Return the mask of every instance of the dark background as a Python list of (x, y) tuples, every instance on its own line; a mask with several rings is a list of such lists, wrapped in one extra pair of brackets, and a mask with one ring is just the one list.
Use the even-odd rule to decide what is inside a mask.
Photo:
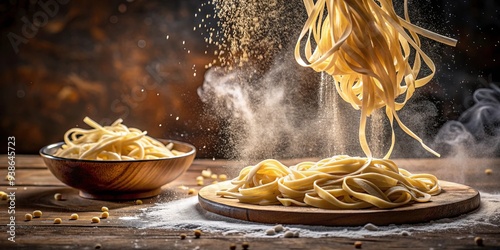
[[(81, 120), (87, 115), (100, 123), (110, 123), (120, 117), (124, 118), (126, 125), (146, 130), (154, 137), (171, 138), (189, 142), (197, 146), (199, 158), (219, 158), (226, 157), (225, 151), (227, 136), (224, 132), (224, 123), (206, 109), (197, 94), (197, 90), (202, 84), (206, 66), (215, 59), (213, 46), (206, 43), (206, 34), (198, 26), (205, 15), (214, 11), (212, 7), (196, 0), (140, 1), (83, 1), (79, 0), (61, 1), (51, 14), (39, 4), (51, 1), (10, 1), (0, 1), (0, 138), (16, 136), (16, 153), (36, 153), (44, 145), (62, 140), (65, 130), (75, 126), (85, 126)], [(412, 21), (418, 25), (459, 40), (457, 47), (451, 47), (424, 40), (424, 45), (428, 49), (438, 68), (435, 79), (420, 90), (418, 98), (430, 99), (438, 107), (439, 117), (430, 133), (435, 133), (446, 121), (457, 119), (472, 103), (472, 93), (477, 89), (499, 81), (500, 45), (500, 2), (495, 0), (471, 1), (447, 1), (409, 1), (412, 6)], [(29, 36), (13, 46), (12, 35), (23, 36), (24, 19), (33, 23), (33, 17), (38, 16), (41, 23), (40, 12), (46, 13), (47, 21), (34, 31), (24, 32)], [(214, 23), (203, 22), (210, 27), (215, 27)], [(297, 17), (296, 21), (302, 21), (303, 17)], [(289, 1), (277, 1), (285, 4)]]

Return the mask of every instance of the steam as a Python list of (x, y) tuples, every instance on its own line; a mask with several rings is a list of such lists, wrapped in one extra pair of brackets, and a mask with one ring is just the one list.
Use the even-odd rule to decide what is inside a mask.
[(449, 121), (441, 128), (435, 140), (438, 148), (446, 156), (457, 156), (459, 155), (473, 157), (496, 157), (500, 156), (500, 88), (494, 84), (490, 84), (490, 88), (483, 88), (476, 90), (473, 96), (474, 104), (459, 117), (458, 121)]

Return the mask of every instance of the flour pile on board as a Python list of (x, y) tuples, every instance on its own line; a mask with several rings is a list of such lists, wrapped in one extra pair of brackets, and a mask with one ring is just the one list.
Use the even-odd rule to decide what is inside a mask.
[[(422, 232), (436, 232), (454, 230), (469, 232), (471, 228), (479, 226), (483, 228), (497, 228), (500, 224), (500, 194), (481, 193), (481, 205), (479, 209), (473, 212), (454, 218), (447, 218), (420, 224), (412, 224), (381, 226), (370, 224), (364, 226), (352, 227), (338, 227), (295, 225), (284, 225), (286, 229), (300, 233), (300, 237), (311, 237), (315, 238), (326, 237), (337, 237), (358, 238), (368, 236), (376, 236), (407, 235)], [(283, 233), (270, 236), (266, 235), (266, 230), (275, 225), (256, 223), (238, 220), (222, 216), (203, 210), (198, 203), (198, 197), (191, 197), (171, 202), (158, 204), (143, 210), (142, 214), (134, 220), (129, 218), (125, 220), (139, 228), (186, 229), (200, 229), (206, 232), (221, 233), (224, 235), (236, 234), (248, 237), (283, 237)]]

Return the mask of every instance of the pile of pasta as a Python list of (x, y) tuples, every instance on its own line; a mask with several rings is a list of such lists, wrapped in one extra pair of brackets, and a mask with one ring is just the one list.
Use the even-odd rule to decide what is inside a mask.
[[(235, 198), (244, 203), (264, 205), (274, 204), (308, 206), (331, 209), (358, 209), (371, 207), (386, 208), (394, 208), (413, 202), (426, 202), (442, 191), (436, 176), (428, 174), (413, 174), (397, 167), (395, 163), (389, 159), (395, 145), (394, 119), (403, 131), (421, 143), (422, 147), (436, 156), (440, 155), (426, 145), (421, 139), (402, 123), (396, 111), (400, 110), (412, 96), (416, 88), (422, 87), (432, 79), (436, 68), (433, 62), (421, 49), (418, 34), (453, 47), (457, 41), (410, 24), (408, 12), (408, 2), (404, 0), (404, 19), (397, 15), (391, 0), (303, 0), (308, 16), (295, 47), (295, 58), (300, 65), (311, 68), (319, 72), (325, 72), (333, 77), (337, 93), (355, 109), (361, 110), (360, 123), (358, 134), (360, 145), (367, 158), (353, 157), (342, 155), (324, 159), (317, 162), (304, 162), (288, 167), (273, 159), (264, 160), (256, 165), (243, 168), (238, 176), (230, 182), (235, 186), (217, 192), (219, 196)], [(367, 119), (374, 111), (384, 107), (392, 129), (391, 144), (383, 159), (374, 159), (365, 134)], [(423, 62), (430, 72), (427, 76), (418, 77)]]
[(54, 155), (58, 157), (91, 160), (132, 160), (153, 159), (173, 157), (184, 153), (173, 149), (174, 144), (170, 143), (166, 145), (159, 141), (146, 135), (147, 131), (142, 131), (136, 128), (129, 128), (122, 123), (123, 119), (118, 119), (109, 126), (102, 126), (97, 123), (88, 117), (85, 117), (83, 121), (93, 129), (71, 128), (64, 134), (64, 143)]
[(232, 180), (233, 187), (217, 191), (217, 195), (230, 198), (235, 198), (244, 203), (263, 205), (281, 204), (285, 206), (295, 205), (300, 206), (309, 206), (327, 209), (358, 209), (374, 207), (383, 208), (392, 208), (402, 206), (411, 202), (428, 202), (432, 196), (441, 193), (441, 188), (436, 177), (429, 174), (413, 174), (403, 169), (398, 168), (392, 160), (354, 157), (341, 155), (324, 159), (317, 162), (304, 162), (288, 167), (275, 159), (267, 159), (254, 166), (248, 166), (242, 169), (238, 177)]

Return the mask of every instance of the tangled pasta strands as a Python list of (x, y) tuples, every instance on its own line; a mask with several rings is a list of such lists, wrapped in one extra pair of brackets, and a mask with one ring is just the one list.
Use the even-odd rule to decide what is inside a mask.
[[(408, 12), (407, 0), (404, 1), (404, 18), (399, 17), (395, 12), (392, 0), (304, 0), (308, 18), (301, 32), (295, 48), (295, 57), (297, 62), (304, 67), (309, 67), (319, 72), (323, 71), (329, 74), (334, 78), (336, 89), (342, 98), (356, 109), (361, 109), (359, 132), (359, 139), (362, 149), (366, 156), (373, 157), (365, 135), (367, 118), (375, 110), (384, 107), (392, 129), (391, 146), (383, 158), (388, 159), (392, 152), (395, 143), (394, 124), (394, 119), (405, 133), (421, 143), (422, 147), (438, 157), (439, 154), (424, 144), (422, 140), (402, 123), (396, 111), (400, 110), (412, 96), (416, 88), (421, 87), (428, 83), (432, 78), (436, 69), (432, 60), (421, 50), (419, 36), (421, 35), (451, 46), (456, 46), (456, 40), (440, 35), (416, 26), (410, 23)], [(431, 73), (425, 76), (417, 78), (423, 62), (430, 69)], [(305, 41), (303, 55), (300, 54), (304, 39)], [(412, 50), (414, 59), (410, 62)]]
[(184, 154), (173, 149), (173, 143), (165, 145), (159, 141), (148, 136), (146, 131), (142, 131), (136, 128), (129, 128), (122, 123), (123, 119), (118, 119), (109, 126), (102, 126), (97, 123), (88, 117), (85, 117), (83, 121), (92, 128), (88, 130), (80, 128), (73, 128), (68, 130), (64, 136), (64, 143), (60, 149), (55, 153), (55, 156), (67, 158), (94, 160), (132, 160), (153, 159), (173, 157), (177, 155)]
[(413, 174), (403, 169), (399, 169), (393, 161), (385, 159), (377, 159), (353, 157), (342, 155), (329, 158), (316, 162), (302, 162), (294, 166), (287, 167), (277, 160), (267, 159), (254, 166), (248, 166), (242, 169), (238, 177), (234, 178), (231, 182), (234, 186), (232, 188), (216, 191), (219, 196), (238, 199), (240, 202), (261, 205), (281, 204), (285, 206), (309, 206), (327, 209), (358, 209), (374, 207), (383, 208), (390, 208), (399, 207), (412, 202), (426, 202), (430, 200), (432, 195), (440, 194), (441, 189), (435, 176), (428, 174)]

